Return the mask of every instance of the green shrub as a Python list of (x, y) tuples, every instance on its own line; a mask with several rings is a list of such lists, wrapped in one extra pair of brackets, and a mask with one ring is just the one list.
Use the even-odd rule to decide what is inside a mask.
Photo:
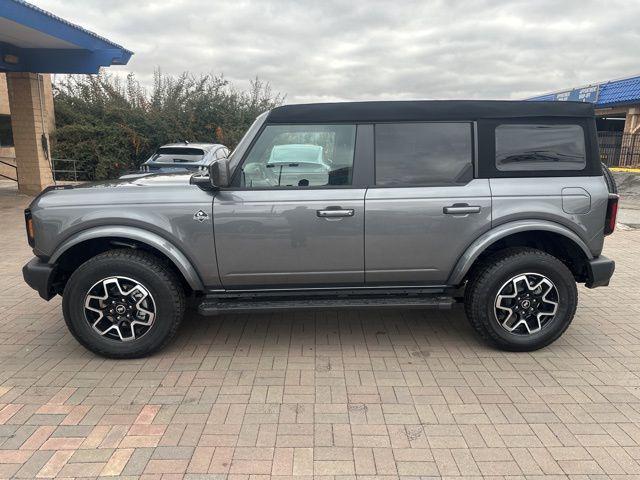
[(207, 75), (197, 77), (188, 73), (175, 77), (155, 71), (152, 88), (146, 90), (132, 73), (124, 79), (107, 73), (91, 76), (68, 76), (54, 84), (54, 98), (56, 117), (56, 130), (52, 138), (53, 158), (71, 159), (76, 160), (81, 179), (102, 179), (113, 178), (127, 171), (135, 170), (160, 146), (167, 143), (186, 140), (193, 142), (222, 143), (233, 149), (257, 115), (282, 103), (285, 96), (271, 91), (270, 85), (255, 78), (246, 92), (238, 90), (222, 77)]

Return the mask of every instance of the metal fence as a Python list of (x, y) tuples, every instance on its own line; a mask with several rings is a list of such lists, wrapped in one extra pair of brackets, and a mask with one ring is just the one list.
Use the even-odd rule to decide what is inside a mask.
[(598, 138), (600, 150), (600, 155), (602, 162), (608, 166), (619, 167), (640, 167), (640, 133), (634, 133), (636, 134), (617, 132), (598, 132)]
[(77, 165), (77, 161), (73, 159), (54, 159), (52, 161), (52, 172), (55, 181), (70, 181), (74, 182), (91, 180), (90, 172), (82, 170), (78, 170)]
[[(54, 181), (62, 181), (73, 182), (90, 181), (92, 180), (92, 176), (91, 172), (78, 169), (77, 161), (73, 159), (52, 159), (51, 164)], [(0, 178), (11, 180), (17, 182), (17, 168), (15, 164), (0, 159), (0, 166), (5, 173), (0, 172)], [(10, 171), (9, 175), (6, 174)]]
[(5, 172), (10, 171), (15, 175), (13, 176), (7, 175), (0, 172), (0, 178), (8, 179), (9, 180), (16, 181), (17, 183), (17, 166), (12, 163), (10, 163), (0, 159), (0, 165)]

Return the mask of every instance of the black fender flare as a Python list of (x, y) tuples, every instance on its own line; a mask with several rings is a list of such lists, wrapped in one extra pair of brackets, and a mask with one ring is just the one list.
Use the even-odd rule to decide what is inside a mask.
[(493, 228), (476, 239), (466, 250), (458, 260), (454, 268), (447, 281), (447, 285), (459, 285), (463, 280), (465, 276), (479, 256), (489, 247), (497, 241), (501, 239), (517, 233), (529, 231), (546, 231), (562, 235), (570, 240), (580, 248), (589, 260), (594, 257), (587, 245), (578, 235), (564, 226), (554, 222), (545, 220), (521, 220), (503, 224)]
[(168, 240), (150, 231), (134, 227), (113, 225), (114, 226), (103, 226), (95, 227), (79, 232), (68, 238), (58, 246), (51, 256), (48, 262), (50, 264), (55, 264), (60, 257), (70, 248), (85, 241), (94, 239), (114, 237), (130, 239), (147, 245), (152, 247), (164, 254), (175, 266), (181, 273), (191, 288), (196, 291), (204, 291), (204, 285), (197, 271), (183, 252)]

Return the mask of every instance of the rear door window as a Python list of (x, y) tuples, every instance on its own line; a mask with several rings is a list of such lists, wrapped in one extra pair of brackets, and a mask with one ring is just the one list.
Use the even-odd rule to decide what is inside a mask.
[(546, 124), (505, 124), (496, 126), (495, 133), (495, 156), (496, 168), (500, 171), (550, 171), (583, 170), (586, 165), (586, 151), (584, 130), (580, 125)]
[(375, 178), (377, 186), (432, 186), (466, 184), (473, 178), (473, 153), (472, 128), (470, 123), (463, 122), (453, 123), (441, 122), (437, 123), (411, 123), (377, 124), (375, 128)]

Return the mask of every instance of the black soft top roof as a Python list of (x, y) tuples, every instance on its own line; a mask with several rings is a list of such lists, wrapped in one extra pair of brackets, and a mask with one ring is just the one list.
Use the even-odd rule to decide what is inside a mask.
[(416, 121), (445, 121), (487, 119), (498, 118), (549, 117), (594, 117), (594, 108), (592, 104), (583, 102), (555, 101), (516, 101), (437, 100), (433, 101), (383, 101), (326, 103), (287, 105), (277, 107), (269, 112), (267, 123), (308, 123), (355, 122)]

